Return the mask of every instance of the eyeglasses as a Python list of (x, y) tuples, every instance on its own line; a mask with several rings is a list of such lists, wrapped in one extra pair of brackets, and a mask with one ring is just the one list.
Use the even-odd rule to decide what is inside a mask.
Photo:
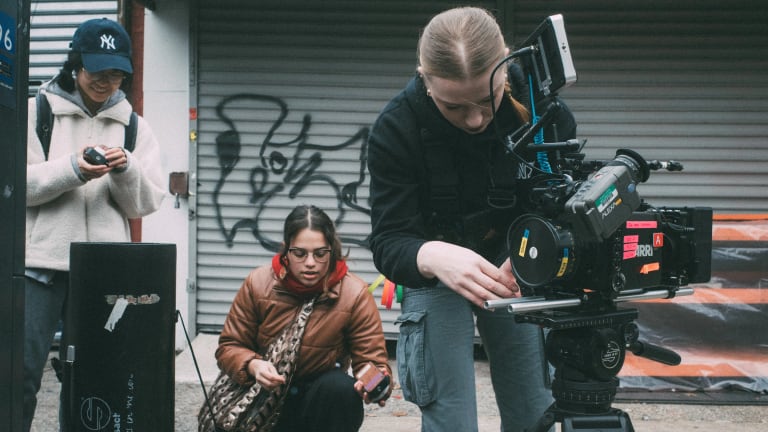
[(124, 80), (126, 75), (122, 72), (118, 71), (104, 71), (93, 73), (88, 72), (85, 68), (82, 69), (87, 79), (93, 82), (108, 82), (112, 84), (120, 84)]
[[(327, 262), (331, 255), (331, 248), (322, 248), (312, 251), (311, 253), (315, 261), (322, 263)], [(305, 261), (308, 256), (310, 252), (302, 248), (293, 247), (288, 249), (288, 252), (299, 262)]]

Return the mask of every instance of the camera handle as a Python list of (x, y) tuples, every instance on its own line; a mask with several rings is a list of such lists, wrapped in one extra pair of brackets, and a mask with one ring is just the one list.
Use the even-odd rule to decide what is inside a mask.
[(555, 98), (547, 107), (536, 123), (529, 126), (527, 130), (513, 142), (511, 139), (505, 141), (506, 150), (510, 153), (518, 153), (519, 148), (528, 146), (527, 142), (533, 142), (533, 137), (543, 128), (551, 124), (555, 116), (561, 108), (561, 104)]

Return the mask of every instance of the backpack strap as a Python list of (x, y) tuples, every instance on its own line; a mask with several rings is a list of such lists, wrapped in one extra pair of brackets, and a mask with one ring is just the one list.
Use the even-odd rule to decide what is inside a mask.
[(129, 124), (125, 129), (124, 148), (129, 151), (134, 151), (137, 136), (138, 116), (137, 112), (132, 112), (130, 117)]
[[(45, 159), (48, 159), (54, 116), (49, 103), (43, 92), (38, 91), (36, 95), (36, 110), (37, 114), (36, 131), (38, 137), (41, 142)], [(132, 112), (129, 120), (129, 124), (125, 127), (124, 142), (124, 148), (129, 151), (134, 151), (137, 137), (138, 119), (138, 113)]]
[(37, 114), (36, 131), (38, 137), (41, 142), (45, 159), (47, 161), (50, 146), (53, 118), (53, 114), (49, 103), (43, 92), (38, 91), (36, 95), (36, 110)]

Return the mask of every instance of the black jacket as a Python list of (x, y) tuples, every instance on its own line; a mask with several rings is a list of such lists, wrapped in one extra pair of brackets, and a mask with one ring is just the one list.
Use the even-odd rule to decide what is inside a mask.
[[(490, 260), (497, 261), (504, 255), (506, 228), (519, 213), (518, 206), (497, 209), (489, 203), (489, 190), (498, 190), (514, 197), (519, 163), (506, 154), (505, 146), (497, 137), (496, 129), (492, 123), (482, 134), (470, 135), (450, 124), (442, 115), (428, 96), (422, 79), (416, 75), (400, 93), (387, 104), (372, 127), (368, 149), (368, 163), (371, 180), (370, 190), (372, 227), (371, 248), (377, 269), (394, 282), (411, 287), (432, 286), (437, 280), (424, 278), (418, 271), (416, 257), (420, 246), (427, 241), (438, 239), (469, 247)], [(496, 114), (496, 121), (504, 137), (524, 124), (518, 117), (511, 102), (505, 96)], [(515, 98), (528, 106), (527, 88), (517, 65), (510, 65), (509, 76)], [(558, 139), (574, 138), (576, 125), (570, 112), (562, 109), (557, 121)]]

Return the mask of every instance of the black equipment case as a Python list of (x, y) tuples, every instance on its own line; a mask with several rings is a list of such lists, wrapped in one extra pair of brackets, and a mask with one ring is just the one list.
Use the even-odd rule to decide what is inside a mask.
[(71, 247), (70, 270), (70, 291), (67, 303), (61, 347), (61, 358), (63, 362), (62, 413), (62, 427), (65, 432), (118, 431), (174, 431), (175, 346), (174, 341), (176, 248), (170, 244), (128, 243), (73, 243)]

